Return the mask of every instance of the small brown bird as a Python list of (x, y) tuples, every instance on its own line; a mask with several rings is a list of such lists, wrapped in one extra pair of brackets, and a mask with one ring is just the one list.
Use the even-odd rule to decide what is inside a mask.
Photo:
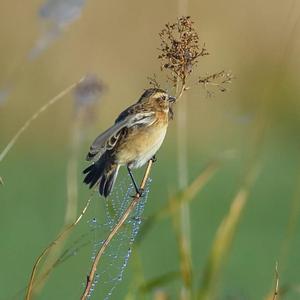
[(129, 107), (120, 114), (113, 125), (97, 137), (91, 146), (86, 159), (95, 162), (83, 171), (85, 175), (84, 181), (91, 189), (95, 184), (99, 183), (99, 193), (105, 197), (109, 195), (113, 188), (120, 166), (127, 166), (128, 171), (137, 192), (141, 194), (132, 174), (131, 169), (141, 167), (148, 161), (153, 158), (160, 147), (165, 137), (169, 120), (173, 114), (171, 107), (171, 103), (175, 102), (175, 98), (167, 94), (164, 90), (156, 88), (150, 88), (145, 91), (136, 103)]

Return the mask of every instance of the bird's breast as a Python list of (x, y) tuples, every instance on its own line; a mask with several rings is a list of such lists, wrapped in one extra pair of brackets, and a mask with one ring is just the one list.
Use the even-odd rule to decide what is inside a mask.
[(156, 113), (156, 120), (150, 125), (146, 127), (135, 127), (129, 129), (128, 133), (122, 142), (118, 146), (116, 156), (119, 164), (124, 165), (129, 164), (131, 168), (136, 168), (140, 167), (153, 157), (160, 147), (165, 137), (167, 129), (168, 123), (168, 119), (166, 113)]

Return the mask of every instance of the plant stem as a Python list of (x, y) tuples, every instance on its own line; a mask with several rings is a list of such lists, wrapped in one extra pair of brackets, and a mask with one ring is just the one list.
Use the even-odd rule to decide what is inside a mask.
[[(72, 124), (70, 146), (70, 153), (67, 168), (66, 182), (67, 184), (67, 197), (65, 214), (64, 219), (64, 224), (62, 230), (72, 224), (77, 215), (78, 189), (77, 181), (78, 167), (78, 155), (80, 144), (80, 135), (81, 119), (79, 114), (74, 120)], [(55, 249), (53, 249), (45, 259), (44, 263), (41, 267), (41, 272), (46, 274), (42, 280), (40, 280), (38, 286), (33, 290), (36, 295), (41, 292), (48, 278), (51, 273), (51, 267), (59, 257), (63, 249), (64, 244), (67, 239), (69, 234), (65, 234), (63, 239), (60, 239), (57, 243)], [(49, 269), (49, 272), (44, 271)]]
[[(177, 147), (178, 169), (178, 185), (180, 190), (184, 190), (188, 185), (188, 168), (187, 145), (187, 98), (184, 92), (186, 88), (184, 82), (180, 83), (180, 79), (178, 77), (176, 88), (176, 92), (178, 104), (177, 113)], [(181, 202), (179, 216), (179, 239), (181, 270), (183, 281), (183, 286), (181, 292), (181, 297), (183, 300), (187, 300), (191, 298), (191, 250), (190, 243), (191, 245), (190, 232), (190, 219), (189, 204), (185, 202)]]
[[(141, 197), (140, 193), (136, 193), (136, 194), (126, 210), (112, 230), (109, 234), (100, 248), (92, 265), (89, 275), (87, 276), (87, 280), (85, 289), (81, 298), (81, 300), (86, 300), (89, 296), (90, 290), (92, 286), (97, 269), (99, 263), (102, 256), (107, 248), (114, 237), (118, 232), (133, 210), (139, 201)], [(145, 171), (140, 187), (143, 190), (145, 186), (149, 177), (151, 169), (153, 162), (154, 161), (150, 160), (149, 161)]]
[(24, 124), (17, 132), (12, 138), (10, 141), (0, 154), (0, 163), (15, 144), (23, 132), (30, 126), (32, 122), (40, 116), (40, 114), (47, 110), (47, 109), (58, 101), (62, 98), (72, 90), (80, 83), (84, 80), (84, 77), (79, 80), (79, 81), (72, 84), (57, 95), (51, 99), (44, 105), (35, 112)]
[[(189, 204), (182, 202), (180, 210), (180, 225), (181, 257), (181, 269), (183, 280), (183, 286), (181, 290), (181, 297), (183, 300), (187, 300), (191, 298), (191, 253), (190, 222)], [(185, 94), (184, 101), (179, 101), (177, 112), (177, 147), (178, 169), (178, 182), (180, 190), (184, 190), (188, 184), (188, 167), (187, 144), (187, 98)], [(182, 16), (186, 16), (188, 12), (188, 0), (178, 0), (178, 14)], [(185, 82), (183, 82), (181, 91), (180, 92), (178, 98), (182, 98), (185, 87)], [(178, 89), (178, 82), (177, 87)]]
[(27, 290), (25, 298), (26, 300), (30, 300), (32, 295), (33, 288), (35, 281), (35, 277), (38, 266), (43, 258), (44, 258), (46, 254), (48, 254), (51, 249), (57, 244), (59, 240), (63, 239), (70, 231), (74, 227), (78, 224), (83, 217), (87, 210), (89, 206), (92, 199), (92, 195), (87, 201), (83, 209), (77, 219), (71, 224), (64, 229), (56, 238), (56, 239), (51, 242), (43, 251), (38, 257), (36, 260), (31, 273), (30, 279)]

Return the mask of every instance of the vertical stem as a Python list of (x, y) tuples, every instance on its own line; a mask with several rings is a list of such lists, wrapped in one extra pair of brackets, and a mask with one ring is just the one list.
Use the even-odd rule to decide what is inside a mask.
[(68, 162), (67, 169), (67, 195), (68, 195), (67, 199), (65, 217), (65, 225), (70, 224), (77, 214), (78, 194), (77, 173), (78, 175), (78, 161), (80, 142), (80, 136), (81, 132), (80, 129), (81, 123), (80, 116), (73, 121), (73, 126), (71, 135), (70, 158)]
[[(189, 204), (184, 202), (181, 205), (179, 215), (180, 222), (180, 226), (181, 268), (183, 279), (184, 284), (181, 291), (182, 299), (186, 300), (190, 299), (191, 280), (190, 275), (190, 264), (191, 252), (190, 225), (190, 217)], [(178, 181), (179, 189), (183, 190), (187, 187), (188, 183), (188, 166), (187, 143), (187, 98), (185, 93), (182, 100), (178, 102), (177, 115), (177, 140), (178, 174)]]
[(72, 84), (68, 87), (59, 93), (59, 94), (52, 98), (45, 104), (36, 111), (24, 124), (16, 133), (9, 142), (4, 149), (0, 153), (0, 163), (15, 144), (19, 138), (27, 129), (31, 124), (36, 119), (45, 111), (51, 106), (60, 100), (67, 94), (71, 91), (86, 78), (82, 77), (79, 81)]
[[(180, 210), (180, 231), (181, 251), (180, 249), (181, 257), (181, 269), (183, 280), (183, 285), (181, 291), (181, 296), (182, 300), (187, 300), (191, 299), (191, 289), (190, 266), (191, 250), (190, 241), (191, 243), (190, 234), (190, 214), (189, 207), (188, 203), (182, 203)], [(178, 169), (178, 184), (181, 191), (188, 186), (188, 166), (187, 143), (187, 98), (185, 93), (182, 100), (178, 102), (177, 117), (177, 147)], [(188, 0), (178, 0), (178, 12), (179, 16), (186, 16), (188, 12)], [(177, 84), (177, 90), (179, 85)]]
[[(97, 269), (99, 263), (104, 253), (109, 246), (112, 240), (119, 231), (122, 226), (134, 209), (137, 204), (140, 200), (141, 196), (138, 192), (136, 194), (124, 213), (108, 235), (99, 249), (97, 254), (95, 258), (88, 276), (87, 275), (87, 280), (85, 289), (81, 297), (81, 300), (85, 300), (89, 297), (90, 293)], [(147, 181), (149, 177), (153, 162), (152, 160), (149, 160), (142, 180), (140, 185), (140, 189), (144, 189), (146, 185)]]
[[(80, 139), (81, 115), (79, 114), (72, 122), (70, 146), (70, 156), (69, 160), (67, 164), (67, 174), (66, 178), (67, 186), (67, 194), (66, 209), (64, 219), (64, 228), (68, 228), (69, 225), (73, 223), (76, 218), (77, 213), (78, 193), (77, 175), (78, 171), (78, 155), (80, 144)], [(41, 269), (41, 273), (45, 273), (47, 274), (32, 291), (37, 295), (41, 292), (45, 285), (47, 281), (50, 274), (45, 270), (51, 270), (51, 267), (54, 263), (58, 259), (62, 252), (63, 248), (65, 242), (69, 235), (66, 233), (63, 238), (58, 241), (55, 246), (46, 258), (43, 265)]]
[(186, 104), (187, 98), (185, 93), (182, 97), (181, 101), (178, 102), (177, 115), (177, 138), (178, 172), (178, 179), (179, 189), (183, 189), (187, 186), (188, 182), (187, 149), (187, 102)]

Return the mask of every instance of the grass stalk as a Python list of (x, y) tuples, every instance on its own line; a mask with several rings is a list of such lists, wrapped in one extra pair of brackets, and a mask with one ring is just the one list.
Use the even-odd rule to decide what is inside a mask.
[[(110, 244), (110, 243), (114, 237), (118, 232), (131, 213), (132, 212), (142, 196), (138, 193), (136, 193), (136, 194), (126, 210), (119, 220), (118, 222), (111, 231), (100, 248), (91, 267), (89, 274), (87, 277), (87, 280), (85, 288), (83, 293), (81, 297), (81, 300), (86, 300), (89, 296), (92, 285), (92, 284), (94, 280), (98, 265), (102, 256)], [(140, 186), (141, 189), (144, 189), (146, 184), (149, 177), (153, 162), (152, 160), (149, 160), (142, 180)]]
[[(190, 221), (190, 213), (189, 206), (188, 202), (183, 202), (182, 200), (180, 207), (180, 237), (182, 248), (181, 254), (181, 259), (183, 262), (183, 268), (182, 272), (190, 274), (188, 276), (184, 276), (184, 285), (182, 293), (183, 294), (182, 299), (190, 299), (191, 281), (191, 244)], [(177, 129), (177, 135), (178, 167), (178, 183), (180, 190), (184, 190), (188, 184), (188, 170), (187, 141), (187, 107), (186, 98), (185, 101), (181, 101), (179, 104), (177, 118), (178, 116)]]
[[(77, 175), (78, 173), (78, 155), (80, 143), (80, 126), (81, 124), (79, 116), (74, 120), (71, 132), (70, 151), (70, 157), (67, 166), (66, 182), (67, 184), (67, 195), (66, 208), (64, 220), (64, 224), (62, 230), (66, 227), (70, 225), (76, 217), (77, 213), (78, 193)], [(38, 285), (34, 291), (36, 295), (41, 291), (47, 280), (53, 268), (51, 268), (55, 263), (61, 254), (63, 249), (64, 244), (68, 237), (70, 233), (70, 231), (64, 235), (64, 238), (59, 239), (56, 244), (56, 247), (52, 249), (52, 250), (46, 258), (43, 265), (41, 269), (41, 273), (47, 274), (40, 280)]]
[(25, 300), (29, 300), (32, 299), (33, 290), (35, 282), (35, 278), (38, 267), (43, 258), (47, 255), (60, 240), (65, 238), (65, 237), (81, 220), (85, 214), (89, 206), (92, 199), (92, 195), (87, 201), (83, 209), (80, 214), (74, 222), (69, 225), (62, 231), (60, 233), (42, 252), (37, 258), (34, 264), (31, 274), (29, 282), (26, 293)]
[(217, 285), (222, 269), (231, 246), (243, 211), (249, 197), (250, 192), (258, 174), (257, 169), (258, 171), (257, 165), (253, 165), (248, 170), (244, 177), (244, 179), (232, 202), (228, 213), (224, 218), (218, 228), (209, 254), (200, 286), (197, 295), (197, 300), (210, 300), (215, 298), (217, 291)]
[(148, 230), (158, 221), (168, 217), (174, 216), (178, 211), (181, 207), (181, 203), (190, 203), (195, 197), (197, 193), (204, 188), (204, 187), (219, 169), (221, 165), (215, 161), (211, 161), (204, 169), (185, 189), (174, 196), (171, 197), (169, 201), (173, 203), (171, 207), (168, 202), (163, 206), (154, 214), (148, 217), (141, 230), (143, 232), (139, 235), (143, 238)]
[(275, 271), (275, 284), (273, 296), (272, 300), (277, 300), (279, 295), (279, 275), (278, 266), (278, 262), (276, 262)]
[(45, 104), (36, 111), (24, 124), (16, 133), (12, 138), (7, 145), (2, 151), (0, 154), (0, 162), (2, 161), (15, 144), (20, 137), (28, 128), (34, 120), (35, 120), (45, 111), (51, 106), (57, 102), (61, 99), (67, 94), (71, 91), (80, 83), (84, 80), (83, 76), (79, 81), (72, 84), (66, 88), (54, 97), (52, 98)]

